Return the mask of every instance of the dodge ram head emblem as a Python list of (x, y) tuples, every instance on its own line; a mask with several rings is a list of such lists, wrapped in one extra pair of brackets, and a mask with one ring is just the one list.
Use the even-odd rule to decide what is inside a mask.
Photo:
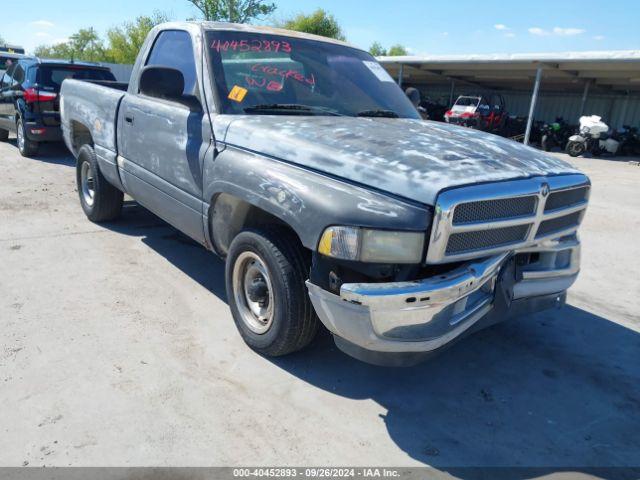
[(547, 183), (543, 183), (540, 188), (540, 193), (543, 198), (546, 198), (550, 192), (550, 188), (548, 184)]

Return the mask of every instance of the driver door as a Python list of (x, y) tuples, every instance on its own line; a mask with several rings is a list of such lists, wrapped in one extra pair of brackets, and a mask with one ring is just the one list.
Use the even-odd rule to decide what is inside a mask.
[[(199, 242), (204, 242), (202, 189), (203, 185), (202, 170), (203, 160), (211, 144), (210, 122), (203, 108), (198, 109), (173, 101), (131, 93), (126, 95), (121, 104), (118, 129), (119, 143), (123, 159), (121, 163), (122, 179), (126, 190), (141, 204)], [(155, 41), (145, 65), (158, 65), (179, 69), (185, 78), (184, 94), (198, 94), (195, 55), (190, 36), (186, 31), (162, 31)]]

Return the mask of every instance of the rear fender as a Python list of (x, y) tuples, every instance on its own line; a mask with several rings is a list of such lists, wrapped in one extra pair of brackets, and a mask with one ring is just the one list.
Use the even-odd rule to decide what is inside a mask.
[(64, 81), (60, 93), (60, 106), (61, 126), (65, 143), (76, 158), (81, 146), (87, 143), (94, 148), (100, 169), (107, 180), (118, 189), (123, 190), (117, 167), (116, 119), (118, 114), (120, 103), (124, 95), (123, 91), (92, 83), (69, 79)]

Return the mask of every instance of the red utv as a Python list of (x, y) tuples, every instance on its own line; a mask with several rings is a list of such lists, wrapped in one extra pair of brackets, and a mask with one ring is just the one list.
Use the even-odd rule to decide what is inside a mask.
[(507, 119), (507, 113), (503, 96), (499, 94), (492, 94), (487, 96), (483, 95), (465, 95), (459, 96), (453, 106), (444, 114), (445, 122), (468, 127), (484, 131), (496, 133), (501, 131)]

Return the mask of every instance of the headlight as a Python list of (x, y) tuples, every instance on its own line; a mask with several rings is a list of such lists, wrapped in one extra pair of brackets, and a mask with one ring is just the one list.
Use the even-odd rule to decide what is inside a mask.
[(376, 230), (354, 227), (335, 226), (327, 228), (321, 237), (318, 248), (318, 253), (335, 258), (372, 263), (389, 263), (412, 264), (421, 262), (423, 253), (425, 233), (421, 232), (409, 232)]

